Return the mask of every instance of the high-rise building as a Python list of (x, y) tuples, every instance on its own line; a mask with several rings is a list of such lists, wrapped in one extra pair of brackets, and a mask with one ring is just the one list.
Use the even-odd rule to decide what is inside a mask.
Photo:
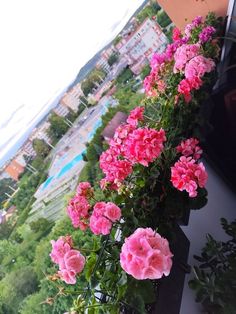
[(131, 69), (135, 74), (139, 74), (144, 66), (146, 64), (150, 61), (152, 56), (154, 52), (163, 52), (168, 41), (167, 37), (165, 35), (162, 31), (160, 26), (154, 21), (147, 18), (130, 36), (121, 40), (116, 46), (120, 54), (125, 57)]
[(58, 115), (62, 117), (64, 117), (68, 115), (70, 111), (69, 111), (68, 107), (64, 105), (59, 103), (53, 111)]
[(68, 107), (74, 111), (75, 112), (77, 111), (79, 106), (81, 102), (80, 97), (83, 96), (83, 91), (81, 90), (81, 86), (79, 82), (77, 85), (76, 85), (67, 92), (64, 95), (61, 99), (60, 102), (60, 104)]

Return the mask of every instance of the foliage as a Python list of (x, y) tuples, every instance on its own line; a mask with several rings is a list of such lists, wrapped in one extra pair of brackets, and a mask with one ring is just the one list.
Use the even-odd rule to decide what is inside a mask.
[(119, 75), (116, 79), (116, 83), (119, 85), (123, 85), (127, 84), (129, 80), (133, 77), (133, 72), (128, 68), (130, 67), (128, 67), (124, 69)]
[(33, 147), (38, 157), (39, 156), (43, 158), (45, 158), (48, 154), (50, 150), (50, 146), (44, 141), (46, 140), (35, 138), (33, 141)]
[(115, 46), (122, 40), (122, 36), (121, 35), (117, 35), (119, 36), (115, 37), (114, 41), (113, 39), (113, 43)]
[(66, 123), (64, 118), (59, 116), (54, 112), (53, 112), (50, 117), (49, 119), (50, 125), (49, 129), (47, 130), (48, 134), (51, 138), (53, 142), (58, 141), (66, 132), (69, 128), (69, 127)]
[(152, 2), (151, 5), (146, 6), (137, 16), (138, 17), (136, 17), (138, 21), (140, 24), (147, 18), (153, 19), (152, 18), (153, 16), (157, 14), (157, 13), (160, 9), (160, 6), (156, 3)]
[(236, 220), (230, 223), (226, 219), (222, 218), (221, 221), (222, 226), (225, 232), (230, 239), (225, 242), (215, 240), (212, 236), (208, 234), (206, 244), (202, 250), (201, 256), (193, 256), (200, 263), (199, 266), (194, 266), (194, 270), (195, 278), (189, 281), (189, 286), (196, 291), (196, 301), (201, 302), (208, 313), (221, 314), (227, 314), (234, 313), (236, 308), (236, 302), (235, 298), (236, 290)]
[(142, 79), (143, 79), (150, 74), (151, 69), (149, 64), (147, 64), (142, 70), (140, 75)]
[(3, 204), (4, 201), (8, 199), (8, 196), (4, 193), (7, 193), (11, 195), (12, 194), (12, 190), (8, 187), (10, 186), (14, 188), (16, 186), (14, 181), (10, 178), (5, 178), (0, 180), (0, 192), (1, 190), (0, 199), (0, 204)]
[(103, 70), (99, 69), (96, 69), (92, 70), (83, 82), (82, 81), (81, 88), (85, 96), (87, 97), (89, 93), (92, 93), (93, 88), (94, 88), (102, 82), (106, 75), (106, 74)]
[(166, 12), (163, 11), (159, 11), (157, 14), (157, 22), (164, 28), (173, 22), (171, 20), (169, 17), (166, 13)]
[(13, 313), (11, 314), (17, 313), (20, 305), (23, 299), (28, 295), (36, 291), (38, 284), (37, 279), (32, 267), (28, 266), (20, 269), (7, 274), (5, 278), (0, 282), (0, 302), (5, 311), (4, 313)]
[(111, 66), (118, 61), (119, 57), (117, 53), (112, 53), (108, 59), (108, 64)]

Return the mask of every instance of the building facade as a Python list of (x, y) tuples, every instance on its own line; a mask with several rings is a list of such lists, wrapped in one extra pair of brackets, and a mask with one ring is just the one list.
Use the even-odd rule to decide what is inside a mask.
[(122, 39), (116, 46), (117, 49), (122, 56), (125, 57), (131, 69), (135, 74), (139, 74), (144, 66), (146, 64), (150, 61), (152, 56), (154, 52), (159, 52), (159, 53), (163, 52), (168, 42), (168, 39), (162, 31), (160, 26), (154, 21), (147, 18), (136, 30), (136, 31), (127, 38)]
[(13, 180), (18, 181), (19, 179), (20, 174), (24, 171), (24, 166), (23, 166), (15, 159), (13, 159), (6, 167), (4, 170), (5, 170), (5, 171)]
[(64, 105), (59, 103), (53, 111), (58, 115), (62, 117), (66, 117), (69, 113), (70, 112), (67, 106)]
[(60, 104), (69, 108), (75, 112), (77, 112), (79, 106), (81, 102), (80, 97), (83, 96), (83, 92), (81, 89), (81, 84), (79, 83), (76, 85), (67, 92), (64, 95), (61, 99), (60, 102)]

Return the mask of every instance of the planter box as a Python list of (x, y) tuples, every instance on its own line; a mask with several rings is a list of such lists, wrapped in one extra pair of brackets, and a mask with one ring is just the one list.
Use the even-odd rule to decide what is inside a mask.
[(181, 305), (183, 288), (184, 288), (185, 274), (189, 272), (189, 266), (187, 265), (189, 250), (190, 243), (181, 228), (176, 224), (175, 232), (176, 238), (171, 246), (171, 250), (174, 255), (173, 260), (173, 265), (169, 276), (157, 281), (158, 288), (157, 289), (158, 297), (157, 301), (155, 305), (148, 308), (148, 313), (155, 314), (179, 314)]

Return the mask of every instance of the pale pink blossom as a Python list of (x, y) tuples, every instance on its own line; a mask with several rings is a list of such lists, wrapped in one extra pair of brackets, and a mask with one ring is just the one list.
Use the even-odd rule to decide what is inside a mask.
[(197, 77), (201, 78), (202, 77), (207, 73), (211, 72), (215, 67), (215, 63), (212, 59), (204, 57), (205, 56), (199, 55), (195, 57), (194, 57), (186, 64), (185, 71), (185, 76), (186, 78), (191, 80), (193, 77)]
[(70, 251), (72, 242), (71, 237), (69, 242), (65, 237), (60, 237), (57, 241), (53, 240), (51, 242), (52, 246), (52, 250), (50, 254), (51, 259), (54, 263), (59, 264), (63, 258), (65, 254), (69, 251)]
[(184, 44), (177, 48), (177, 49), (174, 55), (175, 64), (174, 65), (174, 70), (173, 68), (174, 73), (181, 72), (183, 72), (188, 61), (200, 54), (200, 45), (196, 44)]
[(120, 255), (120, 260), (121, 266), (127, 273), (131, 275), (135, 278), (139, 280), (150, 279), (160, 279), (163, 275), (168, 276), (170, 272), (172, 265), (172, 254), (169, 248), (169, 244), (167, 240), (163, 238), (157, 233), (150, 228), (138, 228), (132, 235), (125, 239), (125, 242), (122, 247)]
[(61, 280), (63, 280), (65, 283), (70, 284), (76, 284), (76, 273), (72, 270), (63, 269), (59, 271), (58, 270), (58, 274)]
[(90, 218), (90, 228), (93, 233), (97, 235), (101, 234), (106, 235), (110, 233), (112, 227), (112, 223), (119, 220), (121, 217), (121, 212), (120, 208), (113, 203), (111, 202), (105, 203), (107, 202), (97, 202), (94, 207), (93, 213), (92, 214)]

